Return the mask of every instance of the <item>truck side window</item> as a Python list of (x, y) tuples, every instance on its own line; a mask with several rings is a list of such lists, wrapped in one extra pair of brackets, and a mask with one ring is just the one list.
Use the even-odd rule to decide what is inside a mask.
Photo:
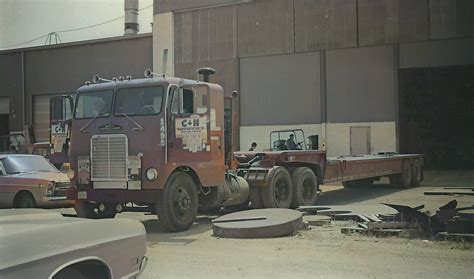
[(195, 87), (191, 89), (187, 89), (179, 90), (177, 88), (172, 91), (171, 99), (172, 97), (170, 109), (172, 113), (177, 114), (205, 114), (208, 110), (208, 97), (207, 88), (203, 87)]

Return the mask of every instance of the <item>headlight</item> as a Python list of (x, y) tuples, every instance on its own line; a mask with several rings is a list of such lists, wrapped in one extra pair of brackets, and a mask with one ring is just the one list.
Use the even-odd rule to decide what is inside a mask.
[(70, 180), (74, 178), (75, 175), (74, 170), (70, 169), (67, 174), (67, 175)]
[(153, 168), (149, 168), (148, 170), (147, 168), (146, 174), (146, 178), (150, 181), (156, 180), (158, 177), (158, 172), (157, 170)]

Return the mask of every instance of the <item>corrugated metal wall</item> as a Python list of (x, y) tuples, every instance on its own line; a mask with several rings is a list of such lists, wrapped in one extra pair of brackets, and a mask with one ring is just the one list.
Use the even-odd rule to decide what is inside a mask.
[(356, 0), (323, 0), (319, 1), (309, 0), (294, 0), (295, 20), (295, 52), (311, 51), (325, 49), (352, 47), (357, 46), (357, 23)]
[(225, 93), (229, 96), (232, 91), (239, 89), (238, 80), (237, 37), (237, 6), (227, 6), (181, 12), (177, 12), (174, 17), (175, 33), (175, 75), (180, 77), (193, 79), (197, 79), (196, 70), (197, 68), (206, 66), (215, 68), (217, 73), (211, 77), (211, 81), (220, 84), (224, 89)]
[(392, 46), (378, 46), (374, 47), (357, 48), (326, 51), (327, 86), (327, 115), (329, 123), (370, 122), (395, 121), (395, 70)]
[(437, 39), (457, 37), (468, 36), (474, 36), (474, 1), (470, 0), (429, 0), (430, 7), (431, 37), (433, 39)]
[(241, 77), (241, 126), (266, 125), (309, 124), (321, 123), (320, 104), (320, 64), (318, 51), (311, 53), (269, 56), (241, 59), (240, 71)]
[(255, 2), (238, 5), (238, 53), (239, 57), (244, 57), (265, 55), (289, 53), (294, 52), (294, 25), (293, 0), (260, 0)]

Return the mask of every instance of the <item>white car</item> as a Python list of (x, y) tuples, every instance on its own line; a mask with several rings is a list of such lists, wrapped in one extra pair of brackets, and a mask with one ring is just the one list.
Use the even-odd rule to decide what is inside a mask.
[(97, 220), (67, 217), (63, 217), (60, 213), (41, 209), (0, 209), (0, 278), (18, 279), (31, 278), (72, 279), (112, 278), (137, 278), (146, 266), (146, 232), (144, 226), (140, 222), (129, 219), (111, 219)]

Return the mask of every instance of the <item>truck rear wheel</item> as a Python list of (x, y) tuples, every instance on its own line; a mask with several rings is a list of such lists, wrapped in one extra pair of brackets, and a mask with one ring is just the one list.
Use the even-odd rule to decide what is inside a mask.
[(391, 185), (405, 188), (409, 188), (412, 184), (412, 178), (413, 178), (411, 165), (408, 161), (404, 161), (402, 164), (402, 172), (398, 174), (393, 175), (389, 177)]
[(97, 219), (110, 218), (114, 218), (116, 214), (115, 208), (116, 207), (110, 204), (105, 206), (105, 210), (103, 211), (98, 210), (97, 205), (86, 201), (76, 201), (74, 207), (74, 208), (79, 218)]
[(276, 167), (274, 173), (267, 186), (262, 189), (262, 197), (263, 205), (267, 208), (289, 208), (291, 205), (293, 193), (291, 177), (287, 170), (283, 167)]
[(166, 230), (173, 232), (185, 231), (190, 228), (194, 221), (198, 210), (198, 193), (196, 184), (192, 177), (183, 172), (175, 172), (170, 177), (165, 187), (165, 189), (161, 191), (157, 204), (157, 211), (159, 220)]
[(295, 208), (299, 206), (310, 206), (315, 204), (318, 194), (318, 183), (316, 177), (314, 173), (310, 168), (306, 167), (299, 167), (294, 170), (291, 176), (293, 190), (292, 207)]

